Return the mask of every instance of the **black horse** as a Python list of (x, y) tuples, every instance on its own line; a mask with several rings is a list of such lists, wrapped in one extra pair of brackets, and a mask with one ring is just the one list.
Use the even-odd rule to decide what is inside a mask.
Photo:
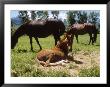
[(41, 51), (42, 48), (38, 40), (38, 38), (43, 38), (47, 37), (52, 34), (54, 36), (55, 42), (55, 46), (58, 40), (59, 40), (61, 35), (65, 32), (65, 27), (64, 23), (60, 20), (56, 19), (47, 19), (45, 20), (32, 20), (25, 23), (20, 26), (11, 37), (11, 48), (13, 49), (18, 41), (18, 38), (23, 35), (25, 35), (25, 34), (29, 36), (30, 40), (31, 48), (31, 50), (33, 50), (32, 43), (32, 37), (34, 37), (38, 44), (40, 48)]
[(90, 23), (86, 23), (82, 24), (73, 24), (67, 32), (67, 33), (71, 35), (71, 40), (72, 38), (71, 42), (70, 51), (72, 51), (72, 45), (74, 36), (76, 37), (77, 43), (78, 41), (78, 35), (83, 35), (87, 33), (89, 34), (90, 38), (89, 45), (92, 41), (92, 45), (96, 42), (97, 36), (97, 30), (95, 25)]

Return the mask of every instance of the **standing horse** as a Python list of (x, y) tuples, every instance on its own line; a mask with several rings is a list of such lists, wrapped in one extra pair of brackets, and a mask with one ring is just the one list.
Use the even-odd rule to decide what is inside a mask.
[(69, 30), (68, 29), (67, 33), (72, 35), (71, 40), (72, 38), (71, 46), (70, 47), (70, 51), (72, 51), (72, 45), (74, 36), (75, 34), (76, 38), (76, 39), (78, 43), (78, 35), (83, 35), (87, 33), (89, 34), (90, 38), (89, 44), (90, 44), (92, 40), (92, 45), (96, 42), (97, 36), (97, 30), (95, 25), (93, 24), (87, 23), (83, 23), (85, 24), (73, 24)]
[(65, 27), (64, 23), (60, 20), (52, 19), (47, 19), (45, 20), (32, 20), (26, 23), (25, 23), (19, 27), (11, 38), (11, 48), (13, 49), (18, 41), (18, 38), (23, 35), (25, 35), (25, 34), (29, 36), (30, 40), (31, 48), (31, 50), (33, 50), (32, 43), (32, 37), (34, 37), (38, 44), (40, 48), (41, 51), (42, 48), (38, 40), (38, 38), (43, 38), (47, 37), (52, 34), (54, 36), (55, 42), (55, 46), (58, 40), (59, 40), (61, 35), (65, 32)]

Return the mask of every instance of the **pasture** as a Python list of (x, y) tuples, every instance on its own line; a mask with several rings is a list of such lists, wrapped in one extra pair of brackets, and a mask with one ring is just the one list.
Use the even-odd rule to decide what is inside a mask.
[[(99, 65), (100, 59), (100, 34), (98, 34), (98, 37), (96, 43), (93, 45), (88, 45), (89, 41), (89, 35), (87, 34), (83, 35), (79, 35), (79, 44), (77, 43), (76, 38), (74, 39), (73, 44), (73, 51), (72, 51), (74, 54), (74, 61), (70, 61), (70, 63), (66, 63), (66, 65), (51, 66), (49, 67), (38, 66), (37, 62), (35, 60), (37, 53), (39, 50), (40, 49), (34, 38), (33, 39), (33, 48), (34, 52), (31, 51), (30, 42), (29, 37), (27, 36), (23, 36), (19, 38), (18, 42), (13, 50), (11, 50), (11, 76), (20, 77), (77, 77), (75, 76), (82, 77), (96, 77), (100, 76), (100, 63)], [(39, 41), (42, 47), (42, 49), (49, 49), (53, 47), (54, 47), (54, 40), (53, 36), (48, 36), (50, 37), (43, 38), (39, 38)]]

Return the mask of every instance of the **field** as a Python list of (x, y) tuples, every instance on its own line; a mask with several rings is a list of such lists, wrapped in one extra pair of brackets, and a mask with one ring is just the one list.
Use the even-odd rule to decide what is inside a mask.
[[(52, 66), (48, 67), (44, 67), (38, 64), (35, 60), (38, 50), (39, 52), (39, 47), (36, 42), (34, 38), (33, 39), (33, 45), (34, 51), (33, 53), (30, 49), (30, 45), (29, 38), (28, 36), (24, 36), (20, 37), (16, 46), (12, 51), (11, 49), (11, 76), (20, 77), (77, 77), (99, 77), (100, 75), (100, 38), (100, 34), (98, 34), (97, 42), (93, 45), (88, 45), (89, 41), (89, 35), (87, 34), (85, 35), (80, 35), (79, 38), (79, 45), (76, 41), (76, 39), (74, 39), (73, 50), (74, 57), (74, 61), (71, 61), (65, 65)], [(53, 36), (50, 36), (46, 38), (39, 38), (39, 41), (43, 49), (49, 49), (53, 47), (54, 47), (54, 40)]]

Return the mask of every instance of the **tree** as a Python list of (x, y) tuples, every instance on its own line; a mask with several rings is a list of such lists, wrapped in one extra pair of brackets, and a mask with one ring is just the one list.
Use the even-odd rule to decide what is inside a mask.
[(11, 27), (15, 26), (14, 25), (14, 23), (11, 18)]
[(48, 11), (43, 11), (43, 15), (44, 13), (43, 18), (46, 19), (49, 17)]
[(43, 19), (47, 19), (48, 17), (48, 11), (37, 11), (36, 15), (37, 13), (37, 18)]
[(96, 24), (99, 20), (100, 22), (99, 17), (99, 13), (97, 13), (93, 11), (94, 12), (90, 12), (89, 18), (89, 22), (93, 24)]
[(29, 19), (28, 11), (19, 11), (19, 18), (23, 19), (22, 20), (22, 23), (24, 23), (28, 21)]
[(98, 30), (99, 33), (100, 31), (100, 21), (99, 16), (100, 16), (98, 12), (92, 11), (94, 12), (90, 12), (89, 18), (89, 22), (96, 25), (96, 27)]
[(36, 14), (37, 14), (37, 18), (40, 18), (40, 20), (43, 16), (43, 11), (37, 11)]
[(31, 18), (32, 20), (36, 19), (36, 11), (32, 11), (30, 12), (31, 14)]
[(70, 26), (76, 22), (75, 17), (76, 19), (76, 13), (78, 12), (74, 11), (70, 11), (68, 12), (67, 13), (67, 21), (69, 26)]
[(87, 16), (87, 12), (83, 11), (78, 11), (77, 14), (77, 22), (80, 23), (86, 23), (88, 18)]
[(59, 11), (51, 11), (52, 14), (54, 19), (58, 19)]

